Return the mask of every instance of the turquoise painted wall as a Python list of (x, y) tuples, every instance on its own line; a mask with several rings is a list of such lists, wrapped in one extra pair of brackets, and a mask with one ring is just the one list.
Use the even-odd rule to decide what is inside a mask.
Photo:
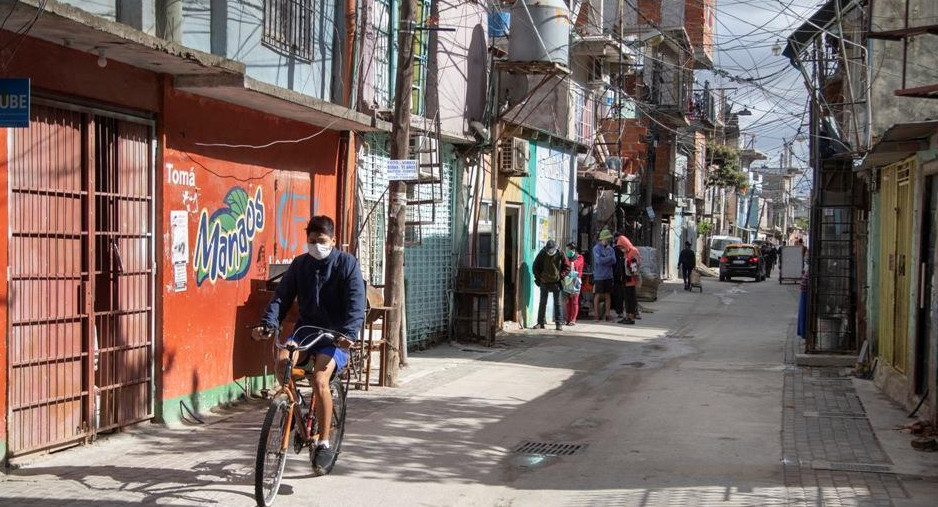
[(538, 294), (534, 285), (532, 271), (533, 262), (540, 248), (535, 243), (537, 231), (534, 227), (534, 218), (537, 213), (536, 189), (537, 185), (536, 143), (529, 141), (530, 155), (528, 167), (529, 176), (515, 179), (522, 188), (523, 204), (523, 236), (521, 253), (522, 265), (520, 283), (520, 296), (521, 314), (525, 320), (524, 327), (531, 327), (536, 323), (537, 301)]

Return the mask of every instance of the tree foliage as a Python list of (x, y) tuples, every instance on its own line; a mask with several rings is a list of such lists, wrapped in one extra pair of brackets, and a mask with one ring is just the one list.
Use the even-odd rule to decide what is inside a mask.
[(699, 221), (697, 225), (697, 233), (702, 236), (709, 236), (713, 232), (714, 228), (713, 222), (707, 219)]
[(707, 187), (730, 188), (738, 191), (743, 189), (747, 183), (747, 177), (740, 169), (740, 155), (739, 150), (733, 147), (712, 142), (707, 144), (707, 158), (711, 163), (706, 180)]

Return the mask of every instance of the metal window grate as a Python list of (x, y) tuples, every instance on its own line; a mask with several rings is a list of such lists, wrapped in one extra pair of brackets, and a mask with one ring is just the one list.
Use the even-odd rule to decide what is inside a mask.
[(313, 0), (265, 0), (263, 6), (263, 14), (264, 28), (262, 41), (264, 45), (289, 54), (302, 61), (311, 61), (313, 54), (312, 42), (313, 38), (313, 21), (314, 15)]
[(391, 86), (392, 80), (391, 72), (392, 68), (391, 64), (393, 41), (391, 30), (391, 0), (376, 0), (374, 6), (373, 25), (375, 33), (374, 72), (374, 99), (380, 109), (390, 109), (393, 101)]
[(512, 452), (519, 454), (541, 455), (548, 456), (567, 456), (576, 454), (586, 449), (587, 445), (583, 444), (562, 443), (540, 442), (524, 441), (519, 444)]

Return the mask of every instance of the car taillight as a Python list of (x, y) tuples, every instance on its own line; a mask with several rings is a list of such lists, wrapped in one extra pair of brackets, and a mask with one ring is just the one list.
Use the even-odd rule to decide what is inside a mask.
[(754, 264), (758, 263), (759, 261), (758, 257), (752, 257), (749, 259), (749, 263)]
[(728, 258), (725, 256), (721, 256), (719, 259), (720, 262), (723, 263), (724, 263), (728, 262)]

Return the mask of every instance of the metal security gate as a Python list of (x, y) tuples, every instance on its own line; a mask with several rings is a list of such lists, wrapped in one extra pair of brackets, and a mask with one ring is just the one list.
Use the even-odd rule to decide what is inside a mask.
[(42, 104), (33, 106), (30, 128), (12, 131), (10, 153), (10, 291), (9, 300), (10, 326), (8, 336), (10, 395), (9, 442), (12, 455), (72, 444), (93, 437), (95, 433), (150, 418), (152, 411), (153, 234), (152, 125), (83, 108)]
[(915, 161), (914, 157), (882, 168), (881, 196), (880, 301), (880, 319), (879, 336), (880, 354), (884, 360), (902, 374), (907, 371), (909, 324), (911, 316), (911, 281), (915, 267), (912, 263), (912, 242), (913, 206), (912, 189)]

